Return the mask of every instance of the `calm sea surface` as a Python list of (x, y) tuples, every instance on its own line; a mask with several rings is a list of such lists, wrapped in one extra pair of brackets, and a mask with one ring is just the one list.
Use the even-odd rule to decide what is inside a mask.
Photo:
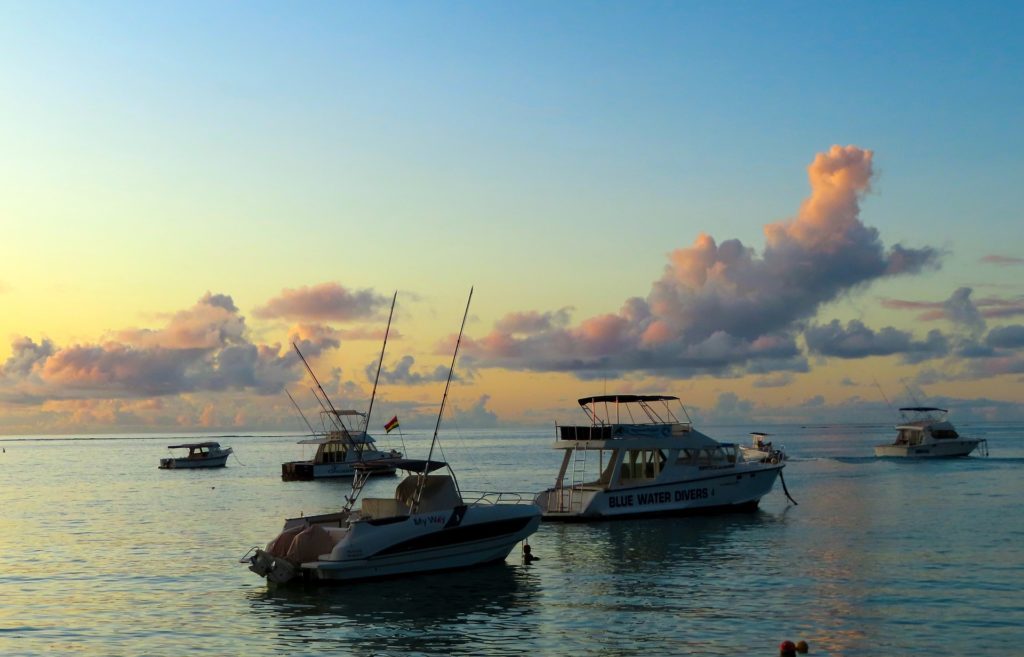
[[(775, 655), (781, 639), (808, 640), (813, 655), (1024, 655), (1024, 426), (963, 425), (960, 433), (988, 438), (991, 456), (930, 462), (873, 459), (871, 445), (893, 438), (891, 426), (701, 427), (714, 438), (746, 443), (748, 429), (769, 430), (792, 456), (783, 474), (798, 507), (788, 504), (778, 484), (754, 514), (707, 518), (625, 521), (585, 525), (544, 524), (529, 541), (540, 560), (524, 567), (518, 548), (504, 564), (468, 571), (357, 585), (274, 590), (237, 562), (249, 547), (270, 541), (287, 516), (336, 510), (349, 486), (342, 481), (281, 482), (280, 463), (304, 456), (293, 435), (243, 435), (216, 438), (236, 451), (227, 468), (213, 471), (160, 471), (156, 467), (167, 445), (196, 435), (0, 438), (0, 654), (5, 655), (499, 655)], [(442, 443), (463, 488), (537, 491), (552, 484), (559, 462), (551, 431), (446, 431)], [(405, 434), (408, 455), (425, 457), (428, 435)], [(398, 478), (372, 480), (364, 495), (390, 496)], [(394, 433), (385, 445), (403, 448)]]

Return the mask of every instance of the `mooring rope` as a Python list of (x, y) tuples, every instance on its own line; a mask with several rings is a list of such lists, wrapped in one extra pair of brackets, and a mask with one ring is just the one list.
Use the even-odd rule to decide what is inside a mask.
[(793, 503), (793, 505), (799, 505), (791, 496), (787, 488), (781, 468), (780, 467), (779, 474), (780, 481), (782, 484), (782, 486), (787, 499)]

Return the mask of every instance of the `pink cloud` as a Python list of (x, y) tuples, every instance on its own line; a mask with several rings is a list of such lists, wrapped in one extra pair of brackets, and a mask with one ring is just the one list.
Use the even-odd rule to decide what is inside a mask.
[(286, 289), (279, 295), (253, 311), (254, 316), (265, 319), (276, 318), (285, 318), (310, 321), (319, 320), (330, 320), (345, 321), (373, 316), (379, 308), (386, 307), (388, 299), (370, 290), (351, 291), (336, 283), (323, 283), (310, 287), (304, 286), (297, 289)]
[(853, 146), (836, 146), (816, 156), (807, 171), (811, 192), (793, 219), (765, 225), (765, 248), (761, 255), (735, 238), (719, 243), (707, 233), (700, 233), (691, 246), (671, 251), (661, 277), (653, 283), (647, 297), (628, 298), (618, 312), (582, 320), (578, 325), (541, 321), (549, 314), (533, 311), (514, 313), (496, 323), (491, 333), (468, 348), (479, 364), (522, 369), (572, 371), (578, 374), (593, 370), (674, 370), (688, 372), (721, 372), (733, 369), (799, 371), (807, 367), (793, 337), (803, 322), (814, 315), (821, 305), (887, 276), (914, 273), (939, 263), (939, 253), (932, 248), (912, 249), (897, 245), (885, 250), (876, 229), (862, 223), (859, 208), (873, 175), (873, 152)]

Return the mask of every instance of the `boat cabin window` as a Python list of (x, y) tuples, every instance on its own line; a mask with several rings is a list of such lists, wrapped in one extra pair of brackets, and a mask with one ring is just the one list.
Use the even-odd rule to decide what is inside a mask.
[(322, 445), (321, 458), (321, 462), (325, 463), (345, 462), (346, 444), (340, 442), (328, 442)]
[(620, 479), (624, 480), (653, 479), (660, 475), (666, 460), (665, 454), (663, 450), (632, 449), (627, 451), (621, 466)]
[(682, 465), (715, 466), (731, 465), (736, 463), (738, 458), (738, 451), (736, 445), (728, 444), (702, 448), (683, 448), (680, 452), (676, 463)]
[(954, 439), (959, 438), (959, 434), (955, 430), (951, 429), (933, 429), (931, 433), (934, 438), (939, 439)]
[(682, 465), (696, 465), (698, 461), (698, 457), (700, 450), (692, 448), (684, 448), (680, 450), (677, 460), (677, 464)]

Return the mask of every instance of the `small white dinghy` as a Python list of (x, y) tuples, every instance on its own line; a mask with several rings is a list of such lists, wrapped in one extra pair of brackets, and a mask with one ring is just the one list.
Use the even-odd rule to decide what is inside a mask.
[(188, 449), (187, 455), (182, 457), (170, 457), (160, 459), (159, 469), (189, 469), (225, 467), (228, 456), (233, 453), (232, 447), (222, 448), (218, 442), (208, 441), (197, 443), (188, 443), (168, 446), (168, 449)]

